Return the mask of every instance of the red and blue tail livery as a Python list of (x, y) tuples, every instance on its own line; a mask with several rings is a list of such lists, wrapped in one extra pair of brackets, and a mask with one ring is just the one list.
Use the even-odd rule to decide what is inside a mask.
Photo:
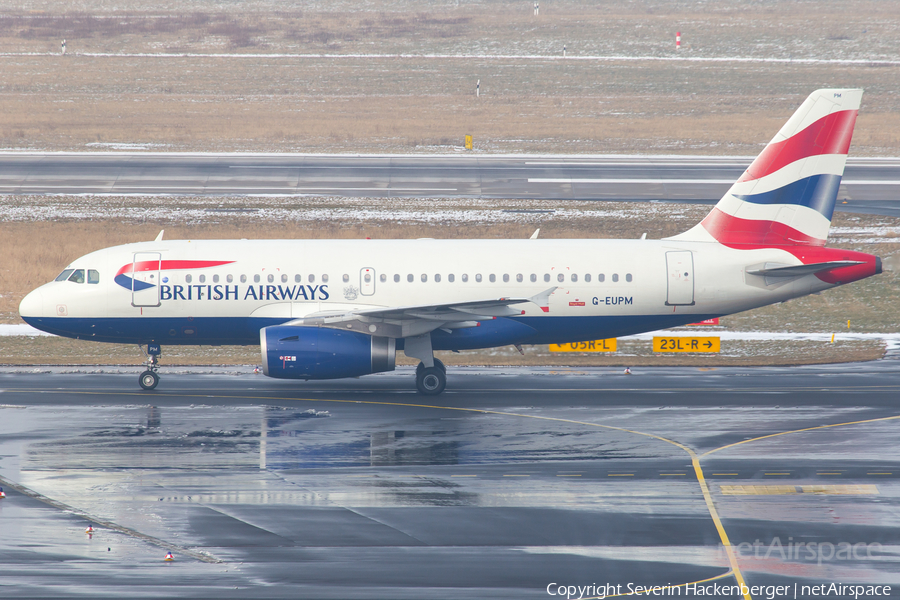
[(677, 239), (713, 239), (729, 247), (808, 246), (824, 246), (826, 241), (862, 95), (862, 89), (822, 89), (811, 94), (700, 225)]
[(873, 255), (825, 246), (862, 93), (854, 89), (828, 89), (813, 92), (703, 221), (682, 235), (660, 240), (558, 239), (498, 240), (161, 240), (117, 246), (79, 257), (55, 280), (29, 293), (20, 304), (20, 316), (34, 327), (58, 335), (101, 342), (146, 344), (150, 359), (138, 382), (147, 391), (157, 387), (160, 349), (167, 345), (259, 344), (262, 372), (269, 377), (301, 380), (352, 377), (394, 369), (397, 350), (420, 361), (414, 381), (420, 394), (440, 394), (447, 383), (446, 371), (434, 350), (463, 350), (510, 345), (568, 343), (616, 337), (694, 323), (815, 293), (881, 273), (881, 260)]

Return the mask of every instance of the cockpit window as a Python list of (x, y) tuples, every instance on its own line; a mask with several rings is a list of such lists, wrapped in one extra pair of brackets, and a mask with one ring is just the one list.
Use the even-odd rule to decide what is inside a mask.
[(74, 269), (67, 269), (60, 273), (55, 280), (56, 281), (58, 282), (67, 280), (69, 277), (74, 271)]
[(72, 273), (68, 279), (70, 281), (81, 284), (85, 282), (84, 269), (77, 269)]
[(99, 272), (96, 270), (88, 270), (88, 275), (87, 284), (99, 284)]

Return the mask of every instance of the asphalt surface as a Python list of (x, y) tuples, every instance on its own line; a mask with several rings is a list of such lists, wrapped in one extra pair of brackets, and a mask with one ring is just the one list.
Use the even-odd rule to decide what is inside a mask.
[[(379, 598), (559, 598), (560, 586), (612, 586), (697, 585), (667, 591), (666, 595), (742, 597), (710, 586), (788, 586), (750, 593), (756, 597), (799, 597), (822, 597), (812, 585), (892, 585), (891, 596), (900, 596), (900, 454), (898, 450), (900, 375), (896, 359), (864, 364), (782, 368), (636, 368), (631, 376), (616, 369), (451, 368), (447, 392), (434, 399), (414, 393), (412, 369), (336, 382), (279, 382), (242, 370), (203, 374), (165, 369), (155, 392), (139, 391), (136, 372), (66, 369), (0, 372), (0, 474), (8, 498), (0, 501), (0, 576), (4, 597), (56, 597)], [(604, 590), (594, 587), (582, 597), (599, 597)]]
[[(621, 156), (391, 156), (134, 153), (0, 153), (0, 194), (34, 194), (259, 195), (263, 194), (395, 197), (460, 197), (565, 200), (592, 200), (661, 201), (714, 203), (747, 168), (752, 158), (672, 156), (625, 157)], [(900, 158), (850, 158), (839, 192), (838, 210), (900, 216)]]

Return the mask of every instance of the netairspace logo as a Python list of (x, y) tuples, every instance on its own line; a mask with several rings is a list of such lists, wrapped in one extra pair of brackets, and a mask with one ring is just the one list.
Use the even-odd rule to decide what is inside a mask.
[[(779, 558), (784, 560), (807, 561), (816, 561), (819, 566), (824, 562), (836, 560), (856, 561), (869, 560), (880, 560), (883, 551), (881, 543), (849, 542), (794, 542), (792, 537), (788, 538), (787, 544), (783, 544), (779, 537), (775, 537), (770, 544), (766, 545), (758, 539), (753, 543), (745, 542), (732, 546), (732, 551), (737, 558), (753, 558), (762, 559)], [(721, 558), (727, 556), (724, 546), (720, 545), (717, 552)]]

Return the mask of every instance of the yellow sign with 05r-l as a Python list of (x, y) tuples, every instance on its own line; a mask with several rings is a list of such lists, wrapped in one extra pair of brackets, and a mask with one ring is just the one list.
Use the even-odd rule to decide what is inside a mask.
[(550, 352), (617, 352), (617, 342), (616, 338), (598, 340), (577, 342), (565, 344), (550, 344), (549, 347)]
[(653, 336), (653, 352), (693, 352), (716, 353), (720, 352), (720, 337), (665, 337)]

